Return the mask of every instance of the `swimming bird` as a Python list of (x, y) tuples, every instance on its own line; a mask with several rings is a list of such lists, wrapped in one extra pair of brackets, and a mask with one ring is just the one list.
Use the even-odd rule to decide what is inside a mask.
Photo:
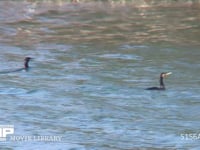
[(24, 62), (24, 68), (25, 70), (29, 69), (29, 61), (33, 58), (29, 57), (25, 57)]
[(29, 61), (33, 58), (29, 57), (25, 57), (24, 62), (24, 67), (16, 69), (10, 70), (1, 71), (0, 74), (9, 73), (15, 72), (24, 71), (22, 70), (28, 71), (29, 67), (30, 69), (29, 65)]
[(146, 88), (146, 90), (165, 90), (165, 85), (163, 79), (164, 81), (164, 78), (173, 73), (171, 72), (164, 72), (160, 74), (160, 78), (159, 83), (160, 81), (160, 87), (154, 87)]

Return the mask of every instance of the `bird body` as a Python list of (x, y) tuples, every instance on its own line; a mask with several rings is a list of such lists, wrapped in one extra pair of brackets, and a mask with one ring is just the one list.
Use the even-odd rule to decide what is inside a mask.
[(157, 87), (149, 87), (151, 88), (146, 88), (146, 90), (165, 90), (165, 88)]

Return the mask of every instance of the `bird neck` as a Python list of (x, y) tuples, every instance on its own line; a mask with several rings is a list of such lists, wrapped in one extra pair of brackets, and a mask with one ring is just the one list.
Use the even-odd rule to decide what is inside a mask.
[(161, 75), (160, 80), (160, 88), (165, 88), (164, 81), (163, 82), (163, 77)]
[(25, 61), (24, 65), (25, 69), (28, 69), (29, 67), (29, 63), (28, 65), (29, 61)]

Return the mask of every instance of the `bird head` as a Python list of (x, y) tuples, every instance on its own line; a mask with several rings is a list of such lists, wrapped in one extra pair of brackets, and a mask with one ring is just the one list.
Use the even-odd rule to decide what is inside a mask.
[(27, 61), (25, 62), (32, 60), (30, 59), (34, 59), (30, 57), (25, 57), (24, 61)]
[(171, 74), (173, 73), (171, 72), (164, 72), (160, 74), (160, 77), (164, 78), (170, 75)]

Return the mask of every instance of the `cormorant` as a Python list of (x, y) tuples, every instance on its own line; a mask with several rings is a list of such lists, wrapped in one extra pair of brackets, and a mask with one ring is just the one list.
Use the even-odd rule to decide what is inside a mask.
[(33, 58), (29, 57), (25, 57), (24, 62), (24, 68), (25, 70), (29, 69), (29, 61)]
[(164, 72), (160, 74), (160, 81), (159, 81), (160, 83), (160, 87), (152, 87), (145, 89), (148, 90), (165, 90), (165, 87), (163, 79), (169, 75), (173, 73), (171, 72)]
[(24, 67), (12, 70), (9, 70), (1, 71), (0, 74), (9, 73), (22, 71), (23, 70), (28, 71), (29, 67), (29, 61), (33, 58), (29, 57), (25, 57), (24, 62)]

